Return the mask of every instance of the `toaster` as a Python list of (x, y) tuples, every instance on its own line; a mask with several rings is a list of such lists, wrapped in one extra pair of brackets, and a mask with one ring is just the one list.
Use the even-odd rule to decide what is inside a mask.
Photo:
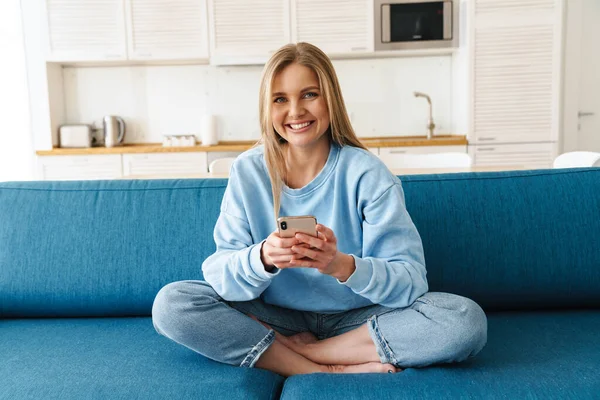
[(93, 141), (93, 129), (91, 125), (83, 124), (75, 124), (73, 125), (62, 125), (59, 129), (59, 146), (63, 148), (85, 148), (92, 147)]

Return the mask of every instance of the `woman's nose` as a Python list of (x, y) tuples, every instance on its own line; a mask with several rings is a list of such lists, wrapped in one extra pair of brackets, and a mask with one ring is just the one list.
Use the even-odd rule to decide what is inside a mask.
[(288, 115), (290, 119), (294, 119), (304, 115), (305, 111), (304, 107), (302, 106), (301, 102), (293, 100), (290, 103), (290, 107), (288, 111)]

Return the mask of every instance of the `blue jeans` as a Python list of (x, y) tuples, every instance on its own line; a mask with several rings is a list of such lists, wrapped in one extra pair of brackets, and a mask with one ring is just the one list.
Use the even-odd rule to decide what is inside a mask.
[(158, 333), (208, 358), (224, 363), (245, 367), (253, 367), (261, 355), (274, 341), (274, 332), (246, 315), (251, 314), (286, 336), (310, 330), (320, 340), (343, 334), (366, 323), (382, 363), (390, 363), (401, 368), (426, 366), (439, 363), (458, 362), (474, 356), (483, 348), (487, 340), (487, 319), (482, 309), (472, 300), (452, 294), (431, 292), (420, 297), (409, 307), (396, 309), (375, 305), (334, 314), (325, 314), (287, 309), (264, 303), (260, 298), (245, 302), (231, 302), (223, 300), (205, 281), (182, 281), (168, 284), (159, 291), (154, 302), (152, 312), (153, 324)]

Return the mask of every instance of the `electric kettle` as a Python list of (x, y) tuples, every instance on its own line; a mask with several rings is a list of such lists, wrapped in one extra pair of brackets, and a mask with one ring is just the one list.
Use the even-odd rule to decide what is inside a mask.
[(114, 116), (105, 116), (102, 121), (103, 122), (104, 136), (104, 143), (105, 147), (113, 147), (122, 144), (125, 134), (126, 128), (124, 120), (120, 117)]

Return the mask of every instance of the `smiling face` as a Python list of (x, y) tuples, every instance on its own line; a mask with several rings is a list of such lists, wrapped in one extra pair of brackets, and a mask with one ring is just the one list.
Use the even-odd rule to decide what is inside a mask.
[(317, 74), (310, 68), (293, 62), (275, 76), (272, 87), (272, 95), (271, 116), (274, 128), (291, 146), (301, 148), (312, 147), (328, 141), (328, 137), (325, 133), (329, 127), (330, 123), (329, 113), (326, 102), (321, 91)]

